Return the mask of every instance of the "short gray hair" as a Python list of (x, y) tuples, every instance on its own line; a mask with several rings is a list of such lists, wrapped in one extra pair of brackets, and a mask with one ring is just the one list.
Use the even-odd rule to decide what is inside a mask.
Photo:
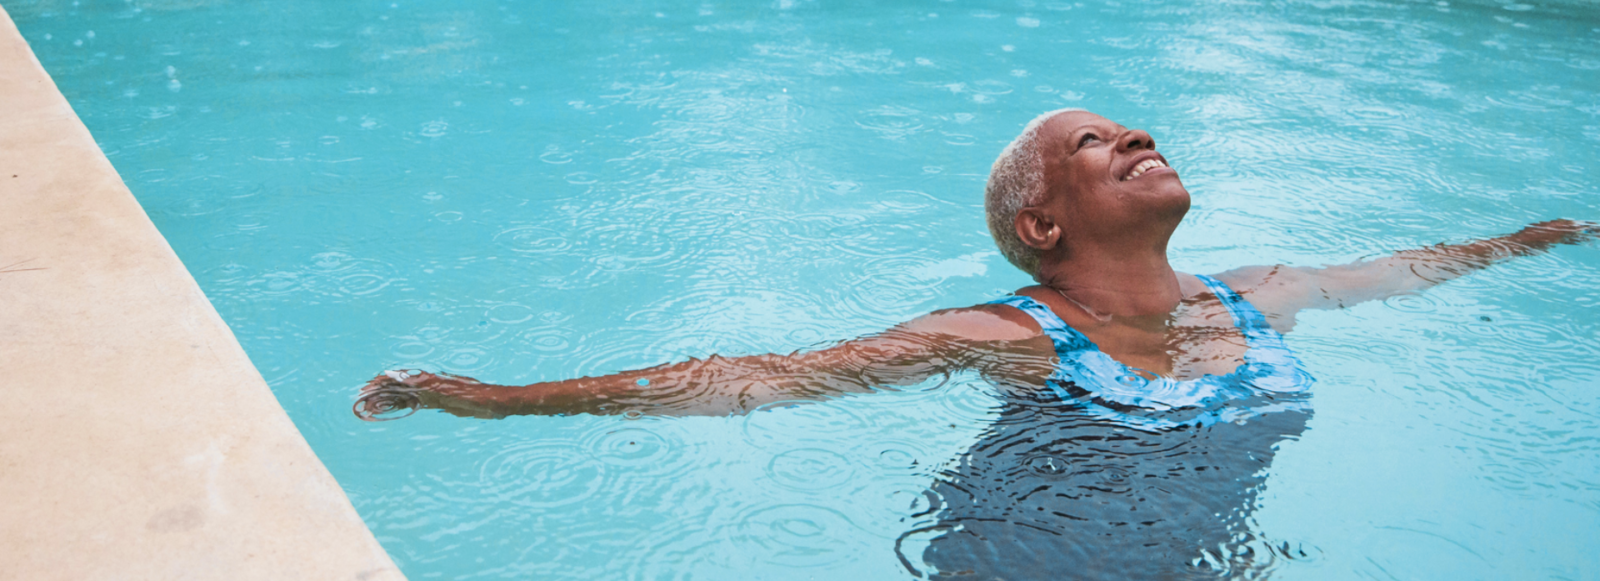
[(1047, 112), (1032, 119), (1018, 136), (1006, 147), (992, 166), (985, 193), (985, 209), (988, 228), (1002, 254), (1015, 266), (1037, 279), (1039, 267), (1039, 254), (1037, 250), (1024, 244), (1016, 233), (1015, 220), (1021, 209), (1042, 203), (1046, 193), (1044, 152), (1038, 136), (1045, 122), (1059, 114), (1083, 109), (1067, 108)]

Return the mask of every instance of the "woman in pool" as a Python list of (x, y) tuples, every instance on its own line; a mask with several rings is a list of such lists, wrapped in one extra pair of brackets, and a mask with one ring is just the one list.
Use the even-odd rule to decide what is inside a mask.
[(491, 385), (466, 377), (389, 371), (368, 383), (354, 409), (363, 420), (405, 409), (439, 409), (456, 415), (489, 418), (526, 414), (723, 415), (745, 413), (771, 402), (824, 398), (917, 383), (938, 374), (974, 369), (996, 384), (1009, 405), (986, 435), (934, 488), (940, 524), (922, 531), (934, 536), (921, 558), (933, 574), (978, 579), (1089, 578), (1176, 578), (1263, 566), (1243, 523), (1277, 441), (1300, 434), (1309, 415), (1305, 392), (1312, 382), (1283, 340), (1301, 309), (1329, 309), (1421, 290), (1505, 259), (1593, 238), (1596, 225), (1566, 220), (1539, 223), (1500, 238), (1405, 251), (1380, 259), (1323, 268), (1275, 266), (1243, 267), (1209, 277), (1177, 272), (1168, 264), (1167, 243), (1189, 208), (1190, 196), (1149, 135), (1079, 109), (1047, 113), (1033, 120), (995, 162), (986, 190), (987, 225), (1005, 257), (1040, 283), (988, 304), (934, 312), (881, 333), (808, 353), (694, 360), (613, 375), (516, 386)]

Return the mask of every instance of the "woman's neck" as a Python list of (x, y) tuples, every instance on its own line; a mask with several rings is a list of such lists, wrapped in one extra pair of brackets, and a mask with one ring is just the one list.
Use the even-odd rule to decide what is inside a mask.
[(1041, 264), (1039, 280), (1092, 317), (1103, 322), (1112, 317), (1125, 319), (1151, 317), (1164, 318), (1175, 310), (1185, 295), (1177, 274), (1170, 266), (1164, 253), (1116, 254), (1078, 250), (1066, 259)]

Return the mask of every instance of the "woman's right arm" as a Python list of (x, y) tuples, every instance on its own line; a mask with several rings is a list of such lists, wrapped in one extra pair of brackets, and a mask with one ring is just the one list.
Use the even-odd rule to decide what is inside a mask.
[(516, 386), (486, 384), (470, 378), (428, 373), (389, 372), (368, 382), (354, 410), (364, 420), (403, 409), (439, 409), (459, 416), (498, 418), (510, 415), (565, 415), (572, 414), (725, 415), (746, 413), (770, 402), (819, 399), (919, 383), (933, 376), (968, 369), (984, 369), (998, 361), (997, 354), (1039, 351), (1039, 330), (1026, 315), (1008, 307), (981, 306), (935, 312), (880, 333), (812, 352), (734, 357), (715, 356), (608, 375)]

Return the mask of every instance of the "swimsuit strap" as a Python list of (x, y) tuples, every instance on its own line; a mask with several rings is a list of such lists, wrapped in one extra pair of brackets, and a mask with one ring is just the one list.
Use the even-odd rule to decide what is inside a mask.
[(1236, 325), (1246, 337), (1248, 348), (1244, 355), (1245, 365), (1237, 372), (1250, 377), (1253, 385), (1259, 389), (1276, 392), (1300, 391), (1310, 387), (1313, 378), (1302, 370), (1299, 360), (1287, 345), (1282, 334), (1271, 327), (1264, 314), (1222, 282), (1212, 277), (1197, 275), (1227, 308)]
[(1009, 295), (990, 301), (985, 304), (1000, 304), (1017, 308), (1034, 319), (1040, 326), (1045, 335), (1051, 339), (1058, 353), (1068, 353), (1080, 350), (1097, 348), (1088, 338), (1071, 327), (1045, 305), (1030, 297), (1022, 295)]
[(1272, 343), (1275, 338), (1280, 343), (1283, 337), (1273, 329), (1263, 314), (1251, 304), (1222, 282), (1212, 277), (1203, 275), (1196, 275), (1227, 309), (1235, 324), (1245, 336), (1250, 347), (1267, 346), (1262, 343)]

